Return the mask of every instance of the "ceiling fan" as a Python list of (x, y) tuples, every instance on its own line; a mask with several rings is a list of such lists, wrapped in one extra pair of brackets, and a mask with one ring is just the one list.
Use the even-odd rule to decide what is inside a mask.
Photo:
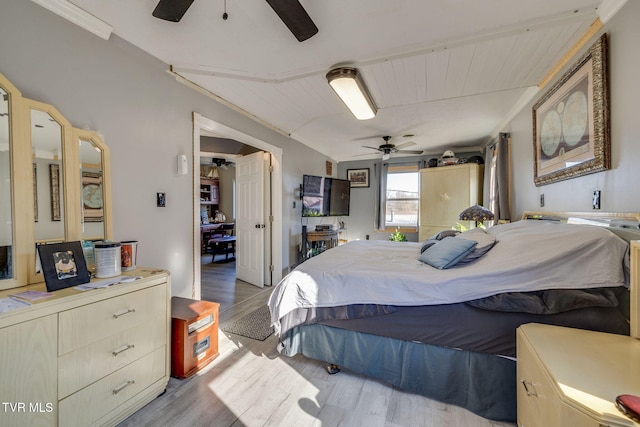
[[(271, 7), (283, 22), (300, 42), (307, 40), (318, 32), (318, 29), (298, 0), (265, 0)], [(191, 5), (194, 0), (160, 0), (152, 14), (156, 18), (174, 22), (179, 22)], [(226, 20), (228, 15), (225, 11), (222, 18)]]
[(383, 153), (382, 160), (386, 160), (389, 159), (391, 154), (401, 153), (402, 154), (422, 154), (423, 150), (403, 150), (403, 148), (408, 147), (415, 145), (415, 142), (410, 141), (397, 145), (392, 144), (389, 142), (392, 137), (390, 136), (383, 136), (384, 143), (378, 147), (364, 146), (362, 147), (372, 149), (379, 151)]
[(215, 167), (218, 167), (224, 170), (228, 169), (229, 166), (234, 167), (235, 167), (235, 163), (227, 160), (223, 158), (212, 158), (211, 161), (212, 165), (215, 165)]

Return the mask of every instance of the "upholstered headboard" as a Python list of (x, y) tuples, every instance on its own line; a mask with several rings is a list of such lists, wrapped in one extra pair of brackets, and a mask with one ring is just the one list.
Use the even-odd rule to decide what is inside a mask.
[(523, 214), (522, 219), (539, 219), (559, 221), (571, 223), (580, 223), (606, 227), (622, 238), (630, 242), (630, 333), (632, 337), (640, 339), (640, 213), (617, 213), (595, 212), (548, 212), (528, 211)]

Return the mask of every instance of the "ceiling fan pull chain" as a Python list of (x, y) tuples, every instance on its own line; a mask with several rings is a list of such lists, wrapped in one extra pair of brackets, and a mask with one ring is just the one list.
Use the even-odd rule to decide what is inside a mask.
[(223, 20), (227, 20), (228, 19), (227, 6), (227, 2), (226, 0), (222, 0), (224, 1), (224, 11), (222, 16)]

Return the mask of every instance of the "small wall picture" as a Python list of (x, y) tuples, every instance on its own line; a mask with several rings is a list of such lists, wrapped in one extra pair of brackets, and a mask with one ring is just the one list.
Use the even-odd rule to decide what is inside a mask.
[(90, 276), (86, 264), (80, 240), (72, 242), (68, 242), (45, 244), (38, 245), (38, 249), (47, 291), (49, 292), (90, 282)]
[(347, 169), (347, 178), (350, 182), (350, 188), (366, 187), (370, 187), (369, 180), (369, 168), (364, 168), (360, 169)]

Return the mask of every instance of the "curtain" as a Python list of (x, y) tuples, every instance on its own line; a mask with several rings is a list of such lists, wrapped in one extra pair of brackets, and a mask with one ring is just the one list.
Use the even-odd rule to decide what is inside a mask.
[[(386, 201), (387, 176), (389, 164), (385, 163), (381, 163), (380, 167), (378, 183), (377, 196), (378, 201), (377, 205), (377, 209), (376, 222), (375, 226), (377, 230), (385, 230)], [(376, 170), (376, 165), (374, 165), (374, 170)]]
[(484, 191), (484, 206), (495, 214), (495, 224), (499, 220), (511, 220), (510, 201), (510, 134), (501, 132), (496, 143), (487, 147), (485, 158), (485, 169), (489, 169), (488, 179), (485, 180)]

